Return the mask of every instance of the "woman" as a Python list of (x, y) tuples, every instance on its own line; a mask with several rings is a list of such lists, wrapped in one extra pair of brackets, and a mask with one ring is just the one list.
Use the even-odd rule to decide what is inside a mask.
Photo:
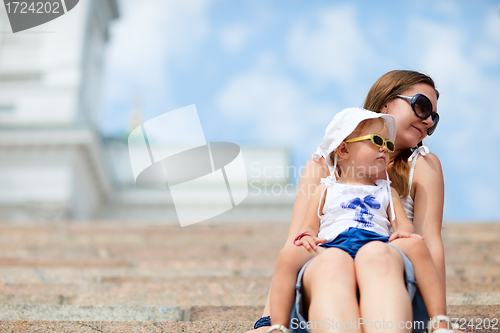
[[(427, 154), (424, 147), (416, 149), (412, 152), (412, 148), (421, 146), (421, 141), (435, 130), (438, 118), (435, 112), (439, 95), (431, 78), (418, 72), (395, 70), (384, 75), (371, 87), (363, 108), (393, 115), (397, 122), (396, 151), (390, 155), (391, 162), (389, 172), (393, 185), (401, 195), (409, 219), (413, 222), (416, 232), (424, 237), (440, 276), (440, 280), (445, 290), (445, 276), (444, 253), (441, 237), (441, 229), (444, 198), (444, 184), (441, 166), (438, 158), (433, 153)], [(340, 258), (319, 255), (304, 270), (302, 279), (304, 304), (308, 311), (310, 321), (333, 318), (338, 322), (362, 317), (367, 321), (391, 321), (396, 324), (393, 330), (400, 330), (397, 323), (412, 320), (412, 305), (403, 277), (412, 272), (405, 265), (402, 255), (396, 250), (375, 242), (367, 245), (359, 251), (354, 262)], [(293, 211), (287, 242), (292, 243), (296, 236), (306, 214), (309, 202), (321, 180), (330, 174), (325, 159), (308, 160), (301, 177)], [(424, 119), (418, 117), (418, 101), (407, 98), (423, 94), (430, 100), (433, 113)], [(428, 320), (426, 311), (414, 309), (422, 303), (417, 297), (413, 302), (413, 320)], [(393, 168), (403, 168), (408, 176), (403, 179), (393, 178), (390, 172)], [(250, 332), (267, 332), (267, 325)], [(262, 316), (269, 316), (269, 300)], [(360, 299), (358, 304), (355, 288), (359, 288)], [(369, 332), (371, 327), (365, 326), (364, 331)], [(426, 157), (417, 158), (420, 153)], [(414, 161), (408, 161), (411, 154)], [(265, 319), (259, 323), (267, 324)]]

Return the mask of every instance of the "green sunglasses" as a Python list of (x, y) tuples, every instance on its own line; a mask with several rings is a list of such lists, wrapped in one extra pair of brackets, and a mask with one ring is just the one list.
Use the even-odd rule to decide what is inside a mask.
[(386, 146), (389, 152), (391, 152), (391, 153), (395, 151), (395, 145), (391, 140), (387, 140), (383, 139), (380, 135), (376, 134), (370, 134), (364, 136), (353, 138), (345, 141), (346, 143), (353, 142), (361, 141), (370, 139), (371, 142), (375, 145), (379, 147)]

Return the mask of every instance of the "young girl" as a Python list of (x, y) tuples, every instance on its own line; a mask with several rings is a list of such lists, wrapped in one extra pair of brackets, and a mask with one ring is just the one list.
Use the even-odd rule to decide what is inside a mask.
[[(414, 234), (414, 229), (405, 214), (398, 194), (390, 185), (386, 171), (389, 160), (388, 153), (394, 151), (394, 140), (396, 132), (396, 124), (394, 116), (354, 108), (343, 111), (336, 115), (327, 128), (321, 150), (325, 149), (329, 157), (327, 161), (333, 176), (323, 179), (316, 197), (312, 199), (305, 220), (293, 245), (285, 246), (278, 258), (271, 288), (271, 311), (272, 325), (268, 332), (288, 332), (289, 317), (294, 297), (294, 287), (298, 271), (308, 260), (325, 251), (345, 251), (354, 259), (357, 252), (364, 244), (373, 241), (390, 242), (402, 250), (414, 264), (417, 278), (424, 277), (419, 288), (430, 315), (434, 318), (431, 324), (435, 328), (444, 328), (448, 326), (449, 318), (445, 316), (446, 312), (445, 298), (436, 268), (421, 236)], [(435, 332), (447, 332), (450, 330), (441, 329)]]

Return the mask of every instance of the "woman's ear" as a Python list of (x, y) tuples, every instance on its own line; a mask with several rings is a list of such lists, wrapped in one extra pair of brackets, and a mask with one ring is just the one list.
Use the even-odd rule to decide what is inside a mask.
[(348, 146), (346, 142), (341, 142), (338, 148), (337, 149), (337, 154), (339, 159), (345, 160), (349, 159), (349, 153)]

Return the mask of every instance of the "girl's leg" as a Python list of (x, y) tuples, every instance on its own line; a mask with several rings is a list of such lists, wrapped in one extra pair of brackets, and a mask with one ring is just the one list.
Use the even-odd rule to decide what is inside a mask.
[(331, 331), (340, 332), (361, 332), (358, 322), (359, 314), (359, 309), (356, 291), (356, 276), (354, 268), (354, 263), (351, 256), (344, 251), (336, 248), (329, 248), (315, 258), (307, 267), (303, 276), (304, 296), (305, 304), (309, 306), (308, 315), (308, 319), (311, 323), (313, 332), (327, 332)]
[[(415, 271), (415, 277), (417, 282), (417, 286), (423, 299), (429, 315), (432, 318), (438, 315), (446, 315), (446, 295), (440, 282), (439, 274), (428, 249), (423, 240), (415, 237), (395, 239), (391, 244), (401, 249), (413, 264)], [(443, 322), (438, 326), (441, 328), (447, 328), (447, 324)]]
[(405, 285), (404, 276), (404, 267), (402, 258), (399, 252), (394, 248), (381, 242), (373, 241), (360, 248), (355, 258), (355, 267), (360, 296), (360, 308), (361, 316), (365, 322), (363, 328), (365, 332), (411, 332), (411, 328), (407, 329), (405, 324), (412, 319), (412, 313), (411, 302)]
[(286, 245), (280, 252), (276, 265), (271, 285), (270, 300), (271, 319), (272, 325), (278, 324), (287, 327), (289, 326), (290, 315), (295, 295), (295, 285), (298, 273), (301, 268), (307, 261), (325, 250), (323, 247), (317, 247), (316, 251), (312, 250), (307, 250), (304, 246)]

